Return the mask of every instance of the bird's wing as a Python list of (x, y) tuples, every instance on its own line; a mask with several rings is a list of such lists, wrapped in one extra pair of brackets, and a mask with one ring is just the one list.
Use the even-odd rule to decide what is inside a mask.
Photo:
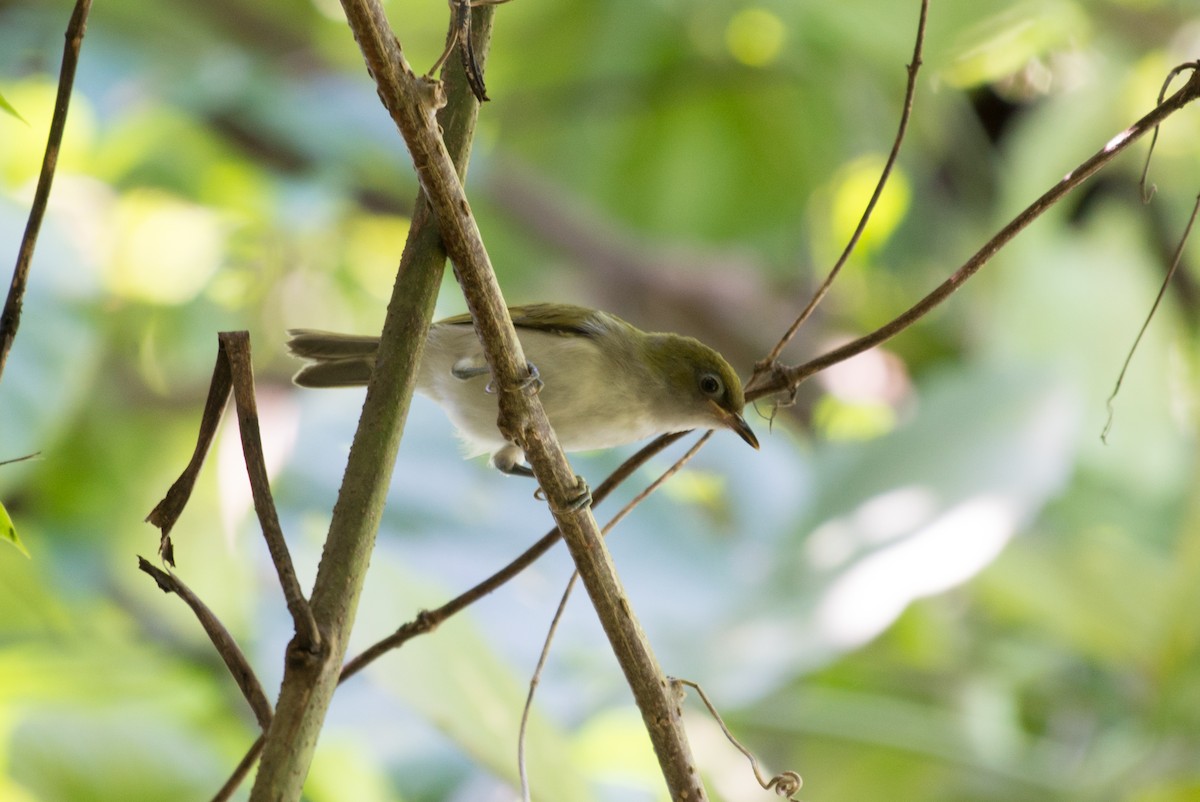
[[(583, 307), (570, 305), (540, 303), (508, 308), (515, 328), (541, 331), (551, 333), (576, 335), (594, 338), (601, 335), (613, 327), (614, 318), (610, 315)], [(441, 324), (470, 325), (472, 321), (469, 314), (463, 314), (440, 320)]]

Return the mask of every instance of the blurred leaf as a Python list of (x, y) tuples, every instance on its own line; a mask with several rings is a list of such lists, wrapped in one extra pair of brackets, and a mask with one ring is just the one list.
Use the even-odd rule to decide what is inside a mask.
[(2, 93), (0, 93), (0, 109), (6, 113), (27, 124), (28, 126), (28, 123), (12, 105), (8, 101)]
[(9, 515), (2, 502), (0, 502), (0, 539), (5, 540), (11, 544), (26, 557), (30, 558), (29, 552), (18, 536), (14, 525)]

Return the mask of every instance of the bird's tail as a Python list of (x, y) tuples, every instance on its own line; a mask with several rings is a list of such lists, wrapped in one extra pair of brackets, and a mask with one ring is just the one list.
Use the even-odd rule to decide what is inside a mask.
[(373, 336), (350, 335), (317, 330), (293, 329), (288, 332), (290, 336), (287, 346), (292, 354), (309, 361), (293, 378), (294, 383), (302, 387), (319, 388), (358, 386), (366, 385), (372, 373), (379, 339)]

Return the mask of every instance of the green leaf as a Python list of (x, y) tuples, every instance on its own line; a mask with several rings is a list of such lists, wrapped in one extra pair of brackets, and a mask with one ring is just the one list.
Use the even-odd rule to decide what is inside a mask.
[(6, 99), (3, 94), (0, 94), (0, 110), (5, 112), (28, 125), (28, 123), (12, 105)]
[(31, 556), (24, 544), (22, 543), (17, 534), (13, 523), (2, 503), (0, 503), (0, 538), (10, 543), (29, 559)]

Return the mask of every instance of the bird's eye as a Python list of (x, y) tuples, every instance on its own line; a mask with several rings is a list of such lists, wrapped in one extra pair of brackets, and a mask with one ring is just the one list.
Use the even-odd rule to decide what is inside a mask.
[(723, 390), (723, 384), (720, 378), (712, 373), (701, 375), (699, 382), (699, 387), (703, 393), (709, 396), (717, 396), (721, 394)]

